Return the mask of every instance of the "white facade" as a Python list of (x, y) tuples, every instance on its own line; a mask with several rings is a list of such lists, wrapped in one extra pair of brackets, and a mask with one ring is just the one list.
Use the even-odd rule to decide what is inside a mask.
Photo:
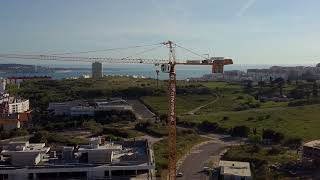
[(0, 79), (0, 92), (4, 92), (6, 88), (6, 80), (4, 79)]
[(21, 113), (25, 112), (29, 110), (29, 100), (18, 100), (16, 99), (11, 102), (9, 102), (8, 107), (8, 112), (9, 114), (16, 113)]
[(2, 93), (0, 92), (1, 93), (0, 98), (0, 104), (5, 103), (3, 102), (8, 102), (9, 100), (9, 94), (7, 93)]
[(249, 162), (228, 161), (220, 161), (219, 164), (220, 170), (220, 174), (223, 178), (225, 180), (250, 180), (252, 179), (251, 175), (250, 164)]

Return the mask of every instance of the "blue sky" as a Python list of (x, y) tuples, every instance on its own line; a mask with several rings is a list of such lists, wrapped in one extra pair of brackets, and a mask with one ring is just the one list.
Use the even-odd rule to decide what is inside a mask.
[[(94, 50), (162, 42), (169, 39), (174, 41), (183, 46), (203, 54), (208, 53), (212, 56), (222, 56), (234, 58), (235, 63), (240, 64), (314, 64), (320, 62), (319, 54), (320, 50), (320, 0), (314, 0), (178, 0), (97, 0), (93, 1), (85, 0), (2, 0), (0, 4), (0, 53), (22, 52), (27, 53), (49, 53)], [(129, 51), (118, 53), (105, 52), (98, 54), (89, 54), (89, 56), (124, 57), (131, 55), (135, 51)], [(138, 57), (166, 57), (168, 52), (164, 49)], [(177, 48), (177, 55), (179, 59), (196, 57)]]

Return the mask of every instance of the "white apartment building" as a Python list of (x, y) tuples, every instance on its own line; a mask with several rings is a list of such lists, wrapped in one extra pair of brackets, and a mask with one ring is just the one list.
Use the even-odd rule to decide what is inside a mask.
[(8, 114), (18, 113), (22, 113), (28, 111), (30, 107), (29, 106), (29, 100), (21, 99), (11, 98), (13, 99), (9, 99), (8, 108)]

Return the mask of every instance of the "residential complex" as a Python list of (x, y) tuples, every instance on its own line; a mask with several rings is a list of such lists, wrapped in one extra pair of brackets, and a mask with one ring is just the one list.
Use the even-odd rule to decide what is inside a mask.
[(48, 110), (52, 112), (55, 115), (81, 116), (85, 115), (90, 116), (94, 116), (96, 112), (100, 111), (119, 110), (128, 110), (132, 111), (132, 106), (126, 101), (122, 99), (116, 98), (112, 98), (114, 99), (97, 99), (92, 102), (80, 101), (55, 102), (49, 104)]
[(103, 67), (101, 62), (95, 62), (93, 63), (92, 64), (92, 78), (101, 78), (103, 75)]
[(191, 78), (188, 80), (193, 81), (242, 81), (246, 80), (259, 81), (269, 81), (271, 77), (271, 79), (283, 78), (285, 80), (299, 80), (316, 79), (320, 79), (320, 68), (319, 63), (317, 66), (313, 67), (300, 66), (290, 67), (277, 66), (273, 66), (268, 69), (248, 69), (247, 72), (240, 71), (238, 70), (226, 71), (225, 70), (223, 74), (206, 74), (199, 78)]
[(5, 89), (5, 85), (7, 80), (3, 80), (2, 82), (1, 80), (3, 86), (0, 92), (0, 129), (5, 130), (10, 130), (19, 128), (24, 124), (30, 119), (31, 119), (30, 110), (29, 100), (17, 97), (12, 96), (11, 97), (9, 93), (6, 93)]
[(22, 82), (27, 81), (37, 81), (52, 80), (52, 77), (48, 76), (34, 76), (28, 77), (24, 76), (20, 77), (17, 77), (13, 76), (15, 77), (10, 77), (6, 78), (6, 82), (7, 84), (11, 84), (20, 85)]
[(15, 142), (11, 142), (2, 145), (0, 165), (0, 178), (11, 180), (38, 179), (38, 180), (50, 178), (61, 179), (71, 178), (84, 179), (99, 179), (117, 177), (131, 177), (143, 174), (144, 179), (151, 179), (153, 171), (155, 167), (152, 150), (149, 147), (147, 140), (136, 141), (106, 142), (104, 138), (98, 137), (90, 139), (89, 144), (85, 145), (76, 146), (48, 147), (43, 143)]

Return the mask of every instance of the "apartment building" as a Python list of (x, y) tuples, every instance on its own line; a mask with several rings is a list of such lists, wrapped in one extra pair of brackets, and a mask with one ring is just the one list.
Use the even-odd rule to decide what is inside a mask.
[(23, 99), (12, 97), (9, 98), (8, 107), (8, 114), (19, 113), (23, 113), (27, 111), (29, 111), (30, 107), (29, 104), (29, 100), (27, 99)]

